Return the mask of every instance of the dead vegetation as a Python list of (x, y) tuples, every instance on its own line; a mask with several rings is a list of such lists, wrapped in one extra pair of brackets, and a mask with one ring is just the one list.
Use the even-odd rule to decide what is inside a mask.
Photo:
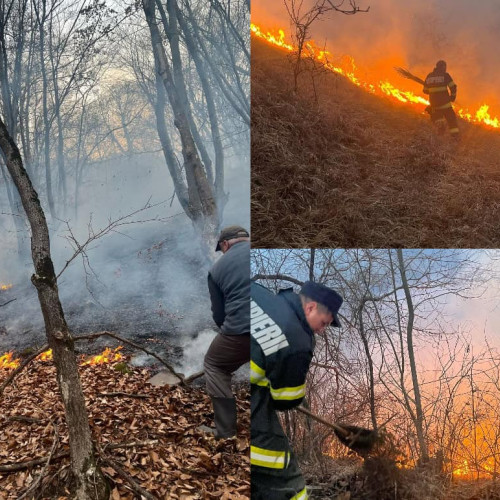
[(496, 500), (500, 499), (500, 485), (498, 481), (482, 479), (477, 481), (451, 480), (450, 476), (428, 466), (404, 469), (398, 467), (394, 459), (386, 456), (379, 456), (371, 457), (363, 461), (354, 457), (334, 458), (326, 456), (322, 460), (323, 464), (313, 463), (305, 463), (301, 464), (308, 486), (311, 500)]
[[(250, 498), (249, 465), (249, 397), (247, 389), (238, 392), (238, 438), (218, 441), (198, 430), (198, 426), (213, 424), (213, 416), (209, 397), (199, 388), (186, 386), (154, 387), (146, 382), (152, 373), (148, 370), (129, 367), (124, 371), (121, 364), (112, 364), (80, 366), (82, 381), (93, 437), (97, 445), (98, 456), (104, 471), (111, 483), (113, 500), (132, 499), (137, 497), (171, 499)], [(56, 385), (55, 369), (52, 363), (35, 360), (5, 390), (1, 398), (2, 410), (0, 414), (0, 500), (20, 498), (32, 485), (36, 486), (27, 498), (68, 498), (70, 471), (68, 437), (63, 408)], [(7, 376), (7, 371), (0, 371), (0, 381)]]
[(293, 92), (293, 71), (285, 53), (253, 38), (252, 52), (252, 244), (256, 247), (435, 247), (479, 248), (500, 246), (498, 223), (500, 216), (500, 133), (460, 121), (462, 140), (457, 146), (446, 133), (440, 137), (427, 118), (402, 105), (370, 95), (354, 86), (340, 76), (331, 73), (303, 72), (298, 94)]

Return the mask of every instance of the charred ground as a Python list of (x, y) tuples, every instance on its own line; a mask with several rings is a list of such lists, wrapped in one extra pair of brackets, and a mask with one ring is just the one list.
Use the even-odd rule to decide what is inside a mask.
[(464, 248), (499, 247), (500, 239), (497, 228), (500, 215), (500, 171), (497, 164), (500, 151), (500, 133), (460, 121), (461, 141), (457, 146), (447, 133), (439, 137), (426, 115), (420, 115), (412, 109), (366, 93), (336, 74), (307, 69), (299, 77), (299, 92), (293, 93), (293, 70), (287, 54), (252, 37), (252, 240), (255, 247), (292, 247), (315, 246), (362, 247), (451, 247)]

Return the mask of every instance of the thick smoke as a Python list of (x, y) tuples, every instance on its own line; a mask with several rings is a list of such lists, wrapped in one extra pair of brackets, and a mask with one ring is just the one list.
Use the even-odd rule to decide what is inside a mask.
[[(142, 208), (148, 203), (151, 207), (123, 221), (135, 223), (122, 225), (90, 244), (87, 250), (88, 262), (77, 256), (58, 280), (62, 303), (69, 326), (75, 333), (110, 330), (126, 337), (149, 339), (153, 338), (166, 355), (174, 355), (183, 370), (182, 348), (190, 344), (190, 339), (197, 338), (197, 349), (189, 355), (189, 366), (199, 366), (211, 336), (197, 335), (200, 331), (213, 327), (206, 278), (210, 263), (202, 251), (191, 223), (173, 196), (173, 186), (163, 159), (160, 155), (144, 155), (97, 164), (87, 173), (80, 197), (77, 216), (73, 206), (56, 221), (50, 221), (52, 255), (56, 271), (60, 272), (75, 250), (68, 240), (67, 220), (73, 234), (80, 243), (84, 243), (92, 231), (96, 233), (113, 221)], [(0, 292), (0, 305), (12, 299), (17, 300), (0, 308), (0, 353), (14, 348), (17, 352), (31, 345), (42, 345), (45, 341), (43, 321), (35, 290), (30, 280), (33, 269), (29, 248), (29, 234), (27, 229), (23, 241), (25, 257), (19, 258), (15, 228), (10, 215), (0, 215), (1, 240), (0, 245), (0, 285), (13, 283), (12, 289)], [(248, 147), (243, 147), (240, 152), (232, 152), (226, 166), (226, 191), (229, 195), (222, 223), (249, 226), (249, 174)], [(1, 212), (8, 212), (4, 186), (0, 184), (3, 202)]]
[[(472, 2), (468, 0), (437, 0), (426, 2), (411, 0), (403, 2), (396, 0), (360, 0), (356, 3), (362, 8), (370, 7), (369, 12), (349, 16), (333, 13), (312, 25), (311, 36), (319, 44), (325, 44), (333, 56), (351, 55), (359, 67), (382, 79), (386, 78), (393, 83), (417, 92), (421, 90), (417, 84), (406, 82), (393, 72), (393, 65), (403, 65), (423, 78), (432, 70), (436, 61), (442, 58), (448, 62), (448, 70), (458, 85), (459, 92), (458, 99), (461, 105), (475, 110), (480, 104), (489, 103), (496, 116), (500, 115), (500, 100), (498, 96), (498, 83), (500, 79), (500, 58), (497, 48), (500, 41), (500, 4), (491, 0)], [(252, 21), (266, 28), (284, 27), (289, 32), (288, 14), (282, 1), (271, 5), (263, 0), (253, 0), (252, 5)], [(313, 1), (307, 0), (303, 6), (311, 5)]]

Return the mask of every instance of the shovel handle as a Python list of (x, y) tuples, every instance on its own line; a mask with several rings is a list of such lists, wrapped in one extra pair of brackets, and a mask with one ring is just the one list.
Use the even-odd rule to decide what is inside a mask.
[(350, 434), (345, 429), (339, 426), (334, 423), (331, 423), (318, 416), (314, 414), (304, 407), (303, 406), (299, 406), (295, 408), (304, 414), (305, 414), (319, 422), (335, 430), (344, 436), (346, 437)]

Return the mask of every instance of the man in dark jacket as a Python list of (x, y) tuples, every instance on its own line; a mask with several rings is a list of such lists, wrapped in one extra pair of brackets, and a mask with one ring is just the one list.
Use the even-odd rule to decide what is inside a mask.
[(221, 331), (212, 342), (204, 360), (204, 366), (207, 390), (211, 398), (214, 411), (215, 435), (219, 438), (228, 438), (237, 434), (237, 419), (236, 402), (231, 387), (232, 374), (250, 359), (250, 341), (249, 337), (250, 325), (249, 309), (250, 293), (250, 250), (249, 233), (241, 226), (230, 226), (221, 231), (216, 251), (222, 251), (224, 255), (215, 263), (208, 275), (208, 285), (211, 301), (213, 319)]
[(444, 119), (447, 121), (450, 133), (453, 137), (458, 138), (459, 134), (457, 119), (454, 111), (452, 105), (456, 98), (457, 92), (457, 86), (451, 77), (446, 71), (447, 67), (445, 61), (441, 60), (436, 63), (434, 70), (426, 77), (423, 90), (424, 93), (429, 94), (430, 105), (427, 110), (429, 113), (433, 122)]
[(251, 283), (251, 376), (251, 470), (252, 500), (262, 500), (307, 499), (306, 486), (299, 467), (275, 411), (287, 410), (299, 405), (305, 396), (305, 383), (315, 344), (314, 333), (321, 333), (330, 325), (340, 327), (338, 312), (343, 300), (337, 292), (323, 285), (309, 281), (304, 284), (299, 294), (295, 294), (292, 289), (281, 290), (276, 296), (265, 287)]

